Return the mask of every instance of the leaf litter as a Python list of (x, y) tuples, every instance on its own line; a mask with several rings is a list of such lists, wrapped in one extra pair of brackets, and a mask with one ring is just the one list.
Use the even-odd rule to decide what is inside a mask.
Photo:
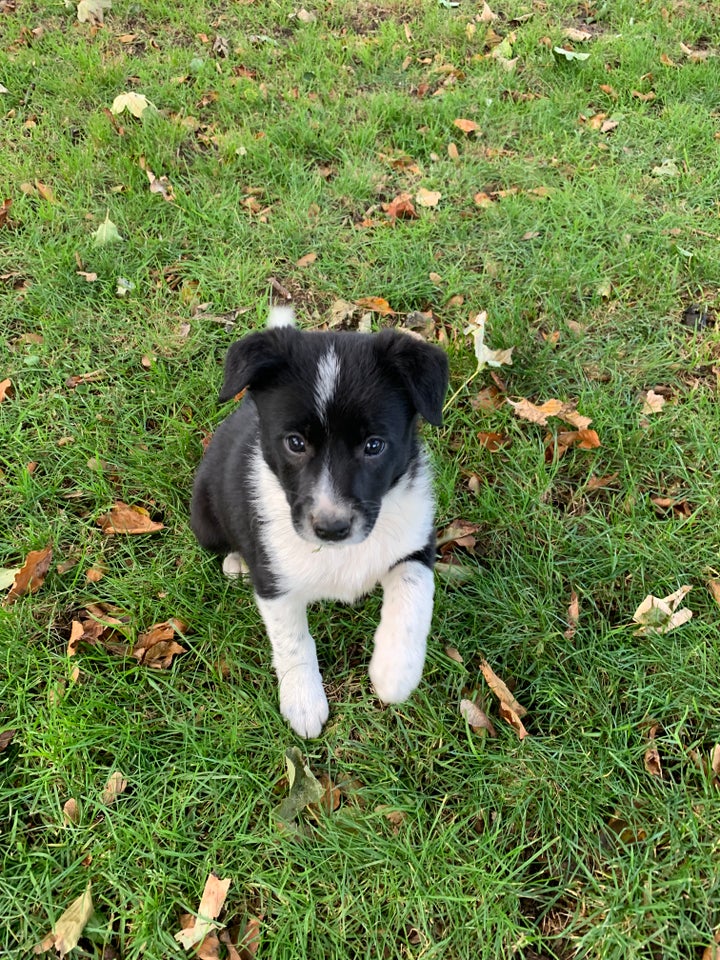
[(42, 942), (34, 947), (33, 952), (37, 954), (45, 953), (53, 947), (61, 959), (76, 947), (84, 929), (94, 913), (94, 909), (91, 893), (91, 884), (88, 883), (84, 893), (80, 896), (67, 908), (54, 925), (52, 932), (45, 937)]
[(527, 714), (527, 710), (517, 701), (507, 686), (492, 669), (487, 660), (483, 659), (480, 665), (480, 669), (489, 687), (498, 700), (500, 714), (515, 730), (520, 740), (524, 739), (528, 734), (522, 722), (522, 718)]
[(174, 938), (187, 950), (203, 942), (208, 935), (220, 927), (216, 920), (223, 908), (228, 891), (232, 881), (229, 877), (222, 880), (213, 870), (209, 876), (206, 882), (198, 909), (197, 916), (183, 929), (175, 934)]
[(668, 596), (661, 599), (649, 594), (640, 604), (633, 615), (633, 622), (640, 624), (640, 628), (633, 633), (637, 636), (643, 635), (664, 634), (688, 622), (693, 617), (693, 612), (688, 608), (678, 608), (685, 596), (691, 591), (692, 587), (687, 584)]
[(36, 593), (42, 586), (52, 561), (53, 552), (51, 545), (42, 549), (29, 552), (22, 567), (15, 574), (12, 587), (2, 603), (8, 607), (23, 595)]

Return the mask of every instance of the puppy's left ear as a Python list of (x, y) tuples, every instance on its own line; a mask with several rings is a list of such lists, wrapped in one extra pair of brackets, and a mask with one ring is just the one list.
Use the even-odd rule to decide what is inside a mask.
[(288, 341), (291, 335), (297, 333), (291, 327), (280, 330), (269, 330), (251, 333), (231, 345), (226, 356), (224, 374), (224, 381), (219, 396), (220, 403), (229, 400), (246, 388), (257, 389), (279, 378), (287, 367), (287, 357)]
[(448, 386), (448, 360), (446, 354), (439, 348), (408, 334), (391, 330), (384, 330), (377, 335), (376, 340), (378, 350), (385, 363), (392, 368), (400, 376), (418, 413), (433, 426), (441, 426), (443, 402)]

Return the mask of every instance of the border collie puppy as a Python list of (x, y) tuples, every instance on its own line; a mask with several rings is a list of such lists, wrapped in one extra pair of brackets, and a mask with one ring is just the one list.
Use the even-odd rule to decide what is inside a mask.
[(417, 431), (418, 416), (439, 427), (448, 380), (448, 361), (441, 349), (401, 332), (387, 329), (377, 334), (298, 331), (291, 308), (272, 308), (267, 330), (249, 334), (228, 348), (220, 402), (247, 390), (241, 405), (217, 429), (196, 474), (191, 507), (192, 529), (203, 547), (226, 556), (222, 568), (229, 577), (248, 572), (272, 647), (282, 714), (301, 737), (318, 737), (328, 716), (328, 704), (306, 615), (307, 604), (323, 599), (354, 602), (380, 583), (383, 589), (382, 610), (368, 672), (378, 698), (387, 704), (405, 701), (421, 680), (433, 604), (434, 508), (429, 467)]

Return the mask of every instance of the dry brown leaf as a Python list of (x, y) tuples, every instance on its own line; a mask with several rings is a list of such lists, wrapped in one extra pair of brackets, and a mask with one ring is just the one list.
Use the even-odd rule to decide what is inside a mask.
[(720, 960), (720, 928), (714, 932), (714, 942), (705, 948), (702, 956), (702, 960)]
[(33, 594), (42, 586), (52, 560), (52, 548), (49, 546), (43, 549), (29, 552), (22, 567), (15, 576), (14, 583), (3, 602), (7, 606), (13, 603), (20, 597), (29, 593)]
[(645, 93), (635, 90), (630, 93), (632, 97), (639, 100), (643, 102), (650, 102), (656, 99), (656, 94), (652, 91)]
[(164, 529), (164, 524), (152, 521), (147, 510), (138, 506), (131, 506), (119, 501), (114, 504), (109, 513), (99, 517), (97, 522), (105, 535), (125, 534), (140, 534), (153, 533)]
[(520, 719), (528, 712), (515, 698), (504, 682), (494, 672), (487, 661), (483, 659), (480, 665), (481, 672), (492, 691), (498, 699), (500, 704), (499, 708), (501, 716), (516, 729), (519, 739), (523, 739), (528, 734)]
[(476, 397), (471, 400), (471, 406), (476, 410), (481, 410), (487, 412), (493, 412), (503, 406), (505, 402), (505, 398), (499, 389), (493, 385), (489, 385), (481, 390)]
[(51, 187), (35, 179), (35, 186), (39, 195), (48, 202), (53, 203), (57, 202), (53, 191)]
[(183, 634), (187, 632), (187, 625), (177, 620), (172, 619), (165, 622), (153, 625), (148, 631), (141, 633), (133, 647), (132, 654), (140, 663), (155, 669), (168, 669), (171, 665), (174, 656), (186, 652), (186, 649), (174, 640), (176, 633)]
[(313, 263), (317, 260), (317, 253), (311, 252), (301, 257), (296, 263), (297, 267), (303, 268)]
[(463, 699), (460, 703), (459, 709), (461, 714), (465, 719), (470, 727), (476, 732), (482, 730), (486, 730), (491, 737), (496, 737), (497, 733), (492, 723), (483, 710), (478, 707), (473, 701)]
[(461, 118), (453, 120), (453, 124), (464, 133), (468, 134), (479, 130), (479, 124), (472, 120)]
[(409, 193), (401, 193), (389, 203), (383, 203), (382, 208), (386, 212), (389, 219), (393, 221), (397, 219), (416, 219), (418, 216)]
[(77, 802), (74, 798), (70, 798), (63, 806), (63, 819), (66, 824), (71, 824), (75, 825), (79, 823), (80, 815), (79, 808)]
[(252, 960), (257, 953), (260, 942), (260, 938), (261, 918), (252, 916), (248, 919), (242, 939), (239, 944), (240, 954), (240, 960)]
[(708, 583), (708, 588), (715, 601), (720, 605), (720, 580), (710, 580)]
[(655, 393), (653, 390), (649, 390), (644, 398), (642, 410), (642, 414), (650, 414), (660, 412), (666, 403), (666, 398), (660, 394)]
[(175, 934), (175, 939), (187, 950), (204, 940), (207, 935), (217, 926), (214, 922), (223, 907), (231, 881), (229, 877), (222, 881), (213, 871), (207, 879), (198, 910), (198, 914), (191, 926)]
[(11, 379), (7, 378), (0, 382), (0, 403), (7, 399), (13, 398), (14, 393), (14, 388)]
[(0, 229), (8, 223), (8, 217), (10, 208), (12, 205), (12, 199), (6, 197), (0, 204)]
[(479, 431), (477, 436), (480, 446), (486, 449), (490, 452), (496, 452), (512, 442), (508, 436), (498, 432), (491, 432)]
[(568, 39), (574, 42), (585, 42), (592, 39), (593, 35), (588, 31), (570, 27), (563, 30), (563, 35)]
[(460, 664), (464, 663), (463, 657), (455, 647), (450, 646), (446, 646), (445, 651), (446, 655), (451, 659)]
[(587, 429), (592, 421), (592, 419), (579, 413), (572, 404), (564, 404), (562, 408), (557, 414), (558, 418), (574, 427), (578, 430), (582, 431)]
[(102, 380), (105, 376), (104, 371), (99, 370), (77, 375), (73, 375), (67, 378), (65, 385), (71, 389), (75, 389), (78, 385), (96, 382)]
[(684, 597), (691, 591), (692, 587), (685, 585), (664, 599), (657, 598), (649, 594), (638, 607), (633, 616), (633, 621), (641, 625), (634, 635), (642, 635), (663, 634), (689, 621), (693, 615), (692, 611), (688, 608), (677, 609)]
[(556, 437), (549, 435), (546, 439), (546, 461), (563, 456), (570, 448), (575, 446), (584, 450), (596, 449), (602, 445), (595, 430), (586, 430), (572, 431), (559, 431)]
[(110, 806), (116, 801), (117, 797), (126, 790), (128, 783), (126, 779), (120, 771), (115, 771), (110, 776), (105, 786), (101, 795), (101, 802), (106, 806)]
[(540, 425), (547, 425), (547, 418), (558, 414), (565, 406), (560, 400), (552, 399), (539, 406), (524, 398), (516, 402), (508, 399), (507, 402), (513, 407), (517, 416), (521, 418)]
[(70, 657), (75, 656), (78, 652), (80, 641), (85, 633), (83, 625), (80, 621), (74, 620), (71, 626), (71, 634), (68, 642), (67, 655)]
[(427, 208), (433, 208), (437, 206), (442, 197), (441, 191), (433, 191), (420, 187), (415, 195), (415, 199), (419, 206)]
[(382, 803), (375, 808), (375, 812), (380, 813), (389, 821), (392, 826), (392, 832), (397, 836), (400, 828), (406, 819), (406, 815), (405, 811), (395, 809)]
[(54, 926), (53, 931), (42, 942), (33, 948), (33, 953), (38, 954), (46, 952), (53, 947), (61, 958), (65, 956), (76, 947), (86, 925), (92, 916), (94, 911), (91, 894), (91, 886), (89, 882), (84, 893), (74, 901), (60, 917)]
[(452, 160), (455, 161), (459, 159), (459, 152), (457, 147), (454, 142), (449, 142), (447, 148), (448, 157)]
[(572, 590), (570, 602), (567, 613), (568, 627), (564, 633), (565, 638), (569, 640), (573, 638), (577, 630), (579, 619), (579, 600), (578, 595), (575, 590)]
[(363, 309), (378, 313), (383, 316), (387, 315), (391, 316), (396, 314), (390, 305), (386, 299), (378, 297), (364, 297), (355, 301), (355, 304)]
[(613, 474), (601, 477), (591, 476), (586, 485), (586, 491), (593, 491), (607, 487), (615, 481), (618, 477), (620, 473), (616, 472)]
[(476, 205), (482, 209), (491, 207), (495, 202), (493, 198), (488, 194), (484, 192), (478, 192), (473, 198)]
[(7, 729), (0, 731), (0, 753), (7, 748), (11, 742), (17, 731), (16, 729)]

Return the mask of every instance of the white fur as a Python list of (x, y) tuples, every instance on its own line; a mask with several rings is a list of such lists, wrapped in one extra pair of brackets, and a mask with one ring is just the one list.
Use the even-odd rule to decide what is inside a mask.
[(375, 646), (369, 669), (369, 675), (378, 698), (387, 703), (398, 703), (406, 700), (420, 682), (424, 664), (427, 638), (430, 628), (433, 608), (434, 578), (432, 570), (420, 562), (411, 561), (399, 564), (390, 570), (382, 580), (384, 595), (380, 622), (375, 634)]
[(329, 715), (329, 709), (318, 665), (314, 642), (308, 630), (305, 604), (295, 594), (288, 594), (277, 598), (268, 600), (256, 596), (256, 600), (270, 637), (273, 651), (273, 662), (278, 678), (281, 713), (300, 736), (307, 738), (318, 737)]
[(249, 569), (240, 553), (234, 552), (227, 555), (224, 559), (222, 565), (222, 569), (225, 576), (230, 579), (245, 578), (249, 573)]
[(267, 324), (267, 328), (274, 328), (286, 326), (296, 326), (294, 309), (290, 306), (275, 305), (270, 308)]
[(328, 351), (321, 356), (318, 362), (314, 390), (315, 408), (322, 422), (327, 423), (327, 408), (335, 393), (340, 372), (340, 357), (332, 346)]

